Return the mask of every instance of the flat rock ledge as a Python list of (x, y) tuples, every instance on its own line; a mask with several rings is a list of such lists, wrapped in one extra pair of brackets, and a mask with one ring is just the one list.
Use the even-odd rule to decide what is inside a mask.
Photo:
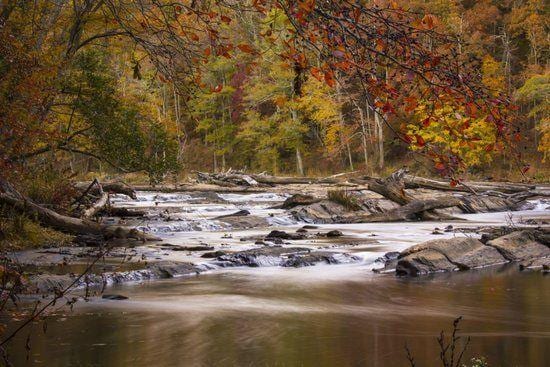
[(385, 263), (385, 268), (375, 270), (381, 272), (389, 272), (395, 269), (396, 276), (417, 276), (440, 272), (461, 271), (514, 262), (520, 263), (520, 269), (541, 269), (546, 273), (550, 265), (550, 229), (527, 229), (513, 232), (488, 241), (484, 243), (474, 238), (466, 237), (431, 240), (411, 247), (403, 251), (397, 256), (388, 256), (382, 259)]

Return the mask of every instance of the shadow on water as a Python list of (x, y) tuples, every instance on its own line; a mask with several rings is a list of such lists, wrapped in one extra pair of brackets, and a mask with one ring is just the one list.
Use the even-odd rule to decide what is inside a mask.
[(450, 329), (453, 318), (463, 315), (462, 333), (473, 337), (466, 357), (486, 356), (491, 366), (543, 366), (550, 358), (550, 279), (538, 273), (519, 273), (514, 265), (505, 267), (411, 279), (401, 279), (390, 276), (373, 276), (368, 272), (345, 279), (325, 277), (320, 266), (318, 281), (302, 281), (290, 271), (279, 269), (260, 277), (252, 271), (236, 271), (134, 285), (119, 286), (110, 290), (129, 296), (129, 301), (112, 301), (98, 300), (78, 305), (73, 313), (59, 314), (50, 319), (45, 336), (36, 325), (29, 362), (25, 363), (24, 334), (10, 352), (16, 365), (51, 366), (408, 366), (403, 345), (408, 344), (419, 366), (438, 366), (438, 348), (435, 339), (441, 329)]

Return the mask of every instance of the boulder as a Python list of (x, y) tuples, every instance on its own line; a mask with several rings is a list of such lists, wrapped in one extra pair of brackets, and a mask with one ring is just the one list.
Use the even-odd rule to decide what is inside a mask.
[(521, 271), (522, 270), (528, 269), (532, 270), (536, 270), (540, 269), (544, 272), (548, 272), (549, 269), (550, 271), (550, 257), (543, 257), (545, 258), (540, 258), (527, 260), (522, 262), (519, 266)]
[(266, 236), (266, 240), (274, 239), (276, 238), (280, 239), (293, 240), (300, 240), (306, 238), (305, 234), (303, 233), (289, 233), (284, 231), (274, 230), (273, 230)]
[(161, 261), (149, 264), (147, 268), (150, 272), (153, 278), (171, 278), (185, 275), (198, 274), (198, 270), (194, 264), (186, 262), (164, 261)]
[(284, 203), (279, 206), (275, 208), (282, 209), (290, 209), (294, 208), (298, 206), (301, 206), (313, 204), (318, 202), (322, 200), (314, 197), (310, 195), (299, 194), (295, 194), (284, 201)]
[(300, 221), (311, 223), (336, 223), (340, 221), (342, 217), (348, 214), (347, 210), (343, 205), (327, 200), (323, 200), (312, 204), (304, 206), (300, 206), (292, 210), (291, 213), (294, 218)]
[(221, 256), (227, 255), (227, 252), (223, 251), (215, 251), (213, 252), (209, 252), (205, 253), (200, 257), (203, 258), (217, 258)]
[(247, 215), (245, 216), (233, 216), (223, 217), (220, 221), (228, 224), (234, 229), (244, 229), (261, 227), (265, 227), (269, 225), (268, 221), (265, 218), (253, 215)]
[(487, 242), (487, 245), (496, 249), (509, 261), (522, 261), (539, 258), (550, 257), (550, 231), (546, 230), (530, 229), (518, 231), (491, 240)]
[(331, 238), (339, 237), (343, 236), (343, 233), (341, 231), (337, 230), (332, 230), (326, 233), (326, 237)]
[(359, 261), (361, 258), (348, 254), (343, 254), (331, 252), (320, 252), (313, 252), (302, 254), (291, 254), (288, 259), (282, 262), (280, 266), (287, 267), (298, 267), (313, 266), (319, 263), (332, 264), (339, 264), (343, 262), (352, 262)]
[(499, 264), (507, 262), (507, 260), (495, 249), (485, 245), (476, 239), (464, 237), (464, 238), (441, 239), (429, 241), (413, 246), (405, 250), (400, 254), (396, 268), (397, 275), (409, 275), (413, 276), (435, 272), (459, 270), (465, 270)]

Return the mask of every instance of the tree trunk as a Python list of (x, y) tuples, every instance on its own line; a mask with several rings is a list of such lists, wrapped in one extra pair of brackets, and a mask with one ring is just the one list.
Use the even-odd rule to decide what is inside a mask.
[(304, 171), (302, 159), (301, 154), (299, 148), (296, 148), (296, 153), (297, 171), (298, 175), (303, 176), (304, 176)]
[(132, 228), (117, 226), (107, 226), (88, 220), (61, 215), (50, 209), (43, 207), (20, 195), (18, 197), (5, 193), (0, 193), (0, 203), (4, 204), (20, 212), (35, 218), (44, 225), (58, 230), (74, 234), (83, 234), (102, 235), (105, 239), (116, 238), (127, 239), (131, 238), (143, 241), (157, 241), (161, 239)]
[(374, 113), (375, 123), (375, 128), (377, 129), (378, 147), (378, 153), (379, 157), (378, 164), (380, 171), (384, 168), (385, 161), (384, 152), (384, 142), (383, 127), (381, 123), (379, 114), (375, 109)]

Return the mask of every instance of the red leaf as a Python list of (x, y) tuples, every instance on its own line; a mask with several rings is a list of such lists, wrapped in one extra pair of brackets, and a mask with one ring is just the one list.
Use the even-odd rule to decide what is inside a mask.
[(213, 89), (212, 87), (210, 88), (211, 92), (216, 93), (218, 93), (222, 91), (223, 87), (221, 84), (216, 85)]
[(426, 119), (422, 121), (422, 125), (425, 127), (429, 127), (431, 123), (430, 118), (426, 118)]
[(422, 136), (418, 135), (415, 135), (417, 145), (420, 147), (422, 147), (426, 145), (425, 141)]
[(220, 16), (221, 21), (227, 24), (231, 23), (232, 19), (230, 17), (223, 15)]

